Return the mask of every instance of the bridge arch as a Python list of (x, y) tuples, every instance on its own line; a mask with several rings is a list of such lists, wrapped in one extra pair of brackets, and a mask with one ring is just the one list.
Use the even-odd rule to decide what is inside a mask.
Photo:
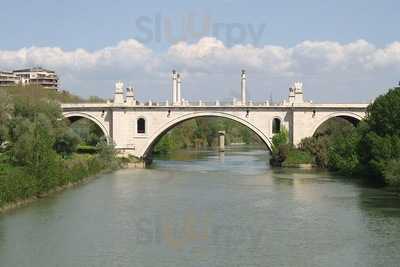
[(72, 122), (79, 119), (84, 118), (85, 118), (96, 124), (101, 130), (106, 138), (107, 142), (108, 143), (112, 142), (111, 141), (109, 133), (105, 125), (99, 120), (94, 116), (90, 114), (83, 112), (68, 112), (63, 114), (64, 118), (65, 118)]
[(314, 135), (320, 126), (329, 120), (333, 118), (341, 118), (346, 120), (353, 124), (355, 126), (364, 118), (360, 115), (355, 113), (349, 112), (335, 112), (324, 117), (317, 122), (312, 131), (312, 136)]
[(228, 113), (222, 112), (194, 112), (192, 113), (183, 115), (173, 119), (162, 126), (154, 133), (146, 144), (141, 151), (140, 154), (143, 155), (143, 158), (147, 157), (149, 153), (155, 145), (160, 139), (163, 135), (176, 126), (181, 123), (188, 120), (201, 117), (216, 117), (230, 119), (239, 123), (247, 127), (259, 137), (267, 147), (270, 152), (272, 149), (272, 143), (271, 141), (262, 130), (257, 127), (246, 120), (234, 115)]

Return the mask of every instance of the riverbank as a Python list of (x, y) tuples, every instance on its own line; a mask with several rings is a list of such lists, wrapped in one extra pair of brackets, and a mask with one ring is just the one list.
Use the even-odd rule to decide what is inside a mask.
[(25, 206), (40, 200), (54, 195), (58, 193), (60, 193), (68, 189), (72, 188), (86, 184), (95, 179), (99, 176), (105, 174), (113, 172), (115, 170), (109, 169), (100, 172), (94, 175), (87, 177), (75, 182), (70, 182), (67, 184), (60, 186), (55, 187), (55, 188), (43, 193), (24, 199), (19, 199), (12, 202), (7, 203), (2, 206), (0, 206), (0, 214), (6, 213)]
[(10, 165), (2, 164), (2, 171), (0, 174), (0, 214), (28, 204), (38, 200), (73, 187), (89, 182), (99, 175), (124, 167), (122, 160), (112, 157), (103, 158), (102, 155), (74, 155), (67, 159), (59, 159), (57, 166), (52, 170), (52, 176), (46, 177), (45, 176), (37, 177), (30, 174), (28, 169), (14, 167)]

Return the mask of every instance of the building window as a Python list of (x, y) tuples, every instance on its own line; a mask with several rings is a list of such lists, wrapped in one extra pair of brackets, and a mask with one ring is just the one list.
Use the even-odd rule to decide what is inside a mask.
[(279, 118), (275, 118), (273, 119), (272, 128), (272, 133), (275, 134), (279, 133), (281, 130), (281, 120)]
[(146, 122), (144, 118), (139, 118), (137, 121), (137, 133), (142, 134), (146, 133), (145, 132), (146, 126)]

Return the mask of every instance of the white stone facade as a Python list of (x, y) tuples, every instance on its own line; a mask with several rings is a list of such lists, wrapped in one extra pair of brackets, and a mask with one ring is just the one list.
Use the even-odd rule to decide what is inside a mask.
[[(303, 101), (302, 83), (297, 83), (290, 89), (289, 100), (277, 105), (271, 105), (267, 101), (260, 104), (246, 101), (245, 96), (237, 105), (236, 101), (226, 104), (219, 103), (208, 104), (201, 102), (191, 103), (181, 100), (178, 96), (177, 76), (173, 75), (173, 92), (171, 105), (168, 101), (162, 104), (149, 102), (141, 103), (135, 99), (132, 88), (128, 88), (126, 99), (124, 95), (122, 83), (117, 83), (113, 102), (106, 103), (76, 104), (62, 104), (64, 116), (70, 118), (86, 117), (99, 125), (109, 141), (114, 143), (116, 147), (121, 153), (133, 155), (140, 158), (148, 156), (154, 146), (161, 136), (178, 124), (186, 120), (199, 117), (220, 117), (234, 120), (246, 126), (261, 138), (266, 145), (266, 149), (271, 149), (273, 133), (272, 125), (274, 119), (279, 119), (281, 126), (288, 129), (291, 142), (296, 145), (304, 138), (312, 136), (320, 125), (329, 119), (335, 117), (341, 117), (353, 121), (359, 121), (365, 117), (367, 104), (315, 104)], [(146, 125), (139, 125), (145, 129), (138, 129), (138, 119), (144, 119)]]

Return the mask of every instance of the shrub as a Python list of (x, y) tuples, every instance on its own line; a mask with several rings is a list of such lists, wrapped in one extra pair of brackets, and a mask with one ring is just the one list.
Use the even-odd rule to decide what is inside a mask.
[(360, 163), (359, 156), (357, 152), (361, 137), (355, 129), (348, 134), (343, 133), (332, 137), (331, 145), (330, 145), (328, 153), (329, 161), (329, 167), (342, 173), (348, 175), (353, 175), (357, 173), (360, 167)]
[(299, 145), (299, 149), (310, 154), (314, 156), (314, 160), (317, 165), (322, 168), (327, 168), (329, 164), (329, 158), (328, 154), (330, 141), (330, 137), (326, 135), (318, 135), (316, 136), (303, 139)]
[(280, 132), (274, 135), (272, 139), (272, 152), (274, 152), (274, 150), (278, 150), (281, 145), (283, 145), (288, 144), (289, 140), (288, 136), (288, 132), (286, 128), (282, 128)]
[(301, 164), (313, 164), (314, 162), (314, 158), (309, 152), (300, 150), (298, 149), (290, 149), (288, 153), (286, 158), (283, 163), (283, 166), (289, 166)]
[(385, 183), (392, 186), (400, 186), (400, 159), (394, 159), (390, 161), (389, 162), (386, 166), (384, 172), (383, 170), (384, 175)]
[(82, 154), (94, 154), (98, 152), (98, 148), (94, 146), (80, 145), (79, 145), (76, 152)]
[(0, 207), (5, 204), (14, 201), (28, 198), (33, 196), (37, 194), (39, 190), (38, 181), (31, 175), (25, 170), (20, 168), (10, 168), (0, 176)]

